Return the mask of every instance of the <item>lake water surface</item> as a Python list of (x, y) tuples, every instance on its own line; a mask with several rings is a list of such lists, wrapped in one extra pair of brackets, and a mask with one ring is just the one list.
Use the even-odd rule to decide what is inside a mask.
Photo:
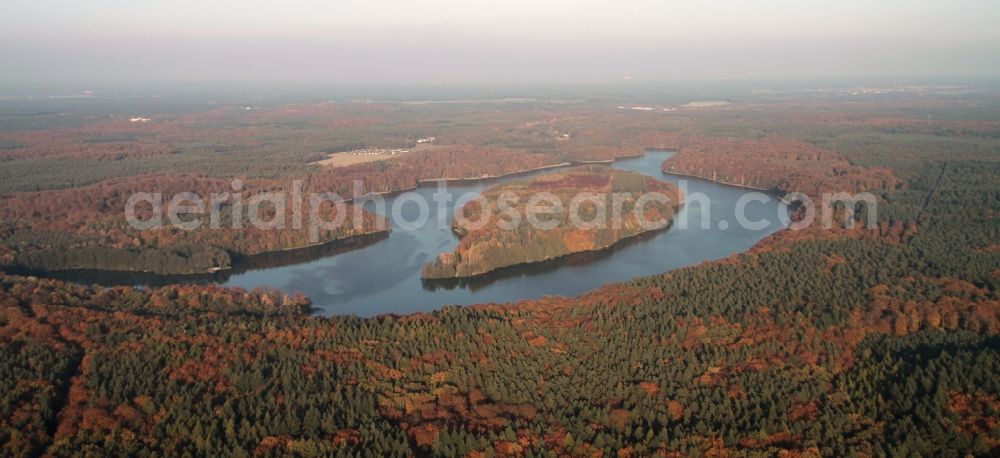
[[(661, 174), (660, 165), (670, 152), (648, 152), (642, 157), (617, 161), (612, 166), (618, 169), (635, 171), (680, 185), (690, 199), (677, 216), (688, 218), (687, 228), (681, 226), (679, 218), (668, 230), (643, 235), (604, 252), (580, 254), (542, 264), (514, 267), (468, 281), (424, 282), (420, 277), (421, 266), (442, 252), (453, 250), (459, 241), (447, 227), (438, 225), (438, 214), (431, 198), (436, 188), (422, 188), (412, 191), (431, 201), (429, 222), (417, 228), (403, 229), (395, 222), (387, 238), (362, 247), (299, 263), (235, 273), (227, 277), (223, 284), (251, 289), (260, 286), (276, 287), (288, 291), (300, 291), (311, 297), (319, 314), (353, 314), (361, 316), (434, 310), (446, 305), (517, 301), (551, 295), (578, 295), (607, 283), (624, 281), (724, 257), (747, 250), (759, 240), (783, 227), (780, 216), (788, 210), (772, 194), (767, 203), (749, 202), (744, 210), (747, 220), (761, 222), (762, 228), (746, 229), (736, 222), (737, 201), (750, 191), (706, 181)], [(493, 182), (447, 187), (448, 191), (456, 195), (479, 192), (500, 182), (526, 178), (522, 176)], [(414, 221), (419, 210), (415, 204), (401, 205), (403, 221)], [(454, 209), (472, 197), (472, 193), (446, 209), (445, 221), (450, 223)], [(702, 193), (711, 201), (709, 206), (692, 201), (694, 193)], [(406, 198), (405, 194), (386, 198), (387, 208), (391, 209), (396, 199)], [(710, 214), (709, 225), (703, 229), (702, 216), (707, 210)]]

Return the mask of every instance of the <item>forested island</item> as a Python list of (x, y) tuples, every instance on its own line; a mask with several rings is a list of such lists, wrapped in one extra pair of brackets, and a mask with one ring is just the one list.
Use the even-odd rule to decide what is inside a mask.
[[(467, 203), (457, 211), (452, 227), (461, 239), (456, 251), (442, 254), (422, 268), (422, 277), (426, 279), (461, 278), (481, 275), (500, 268), (549, 260), (575, 253), (605, 249), (623, 240), (653, 230), (661, 229), (669, 225), (673, 215), (682, 200), (676, 186), (633, 172), (621, 171), (598, 165), (588, 165), (548, 174), (532, 179), (491, 187), (482, 194), (483, 199)], [(544, 224), (537, 225), (525, 220), (532, 197), (549, 192), (559, 203), (536, 220)], [(636, 203), (645, 193), (657, 193), (663, 200), (650, 200), (637, 211)], [(590, 192), (594, 200), (581, 200), (574, 207), (573, 198)], [(486, 225), (482, 224), (484, 213), (490, 215)], [(646, 220), (656, 224), (643, 224), (638, 213)], [(577, 225), (570, 217), (574, 212), (578, 218)], [(547, 206), (556, 202), (544, 201)]]

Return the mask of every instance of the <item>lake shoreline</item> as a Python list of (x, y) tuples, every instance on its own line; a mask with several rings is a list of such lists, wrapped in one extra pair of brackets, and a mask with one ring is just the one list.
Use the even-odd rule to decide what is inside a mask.
[(146, 270), (114, 270), (76, 267), (53, 269), (34, 269), (16, 265), (0, 267), (0, 271), (14, 275), (31, 276), (43, 278), (59, 278), (75, 274), (119, 276), (138, 275), (150, 279), (176, 280), (165, 284), (200, 280), (235, 272), (245, 272), (253, 268), (256, 260), (277, 255), (292, 255), (317, 249), (332, 250), (349, 247), (373, 240), (377, 241), (388, 237), (391, 229), (387, 228), (379, 230), (358, 234), (323, 242), (296, 247), (271, 250), (250, 254), (244, 254), (227, 251), (231, 261), (230, 266), (222, 268), (212, 268), (205, 271), (197, 272), (164, 274)]
[(723, 185), (743, 189), (747, 189), (765, 192), (775, 194), (781, 197), (779, 192), (775, 189), (769, 189), (757, 187), (750, 185), (729, 182), (693, 174), (671, 171), (662, 171), (662, 173), (682, 177), (688, 177)]
[(642, 153), (632, 154), (618, 155), (611, 159), (589, 160), (576, 160), (541, 166), (533, 168), (519, 170), (502, 174), (477, 177), (459, 178), (445, 178), (417, 179), (418, 184), (417, 187), (423, 187), (443, 182), (446, 183), (454, 183), (462, 185), (469, 185), (528, 174), (535, 172), (555, 169), (572, 167), (582, 165), (610, 165), (617, 161), (643, 157), (647, 152), (660, 151), (657, 149), (646, 149)]
[[(677, 213), (683, 206), (683, 202), (672, 207), (674, 212), (669, 221), (661, 227), (641, 231), (619, 239), (606, 246), (586, 250), (574, 251), (559, 255), (548, 257), (538, 260), (520, 262), (503, 266), (496, 267), (486, 271), (468, 275), (441, 277), (427, 277), (421, 276), (422, 281), (430, 282), (454, 280), (469, 280), (491, 275), (497, 272), (505, 269), (529, 266), (549, 262), (574, 255), (590, 253), (597, 253), (614, 249), (618, 245), (635, 238), (667, 230), (672, 227)], [(460, 239), (464, 236), (455, 226), (451, 227), (452, 232)]]
[(645, 236), (647, 237), (668, 230), (673, 226), (674, 217), (669, 222), (661, 227), (643, 231), (621, 238), (606, 246), (587, 250), (575, 251), (556, 256), (548, 257), (540, 260), (528, 261), (497, 267), (487, 271), (470, 275), (427, 278), (429, 277), (421, 277), (422, 281), (430, 284), (439, 283), (447, 283), (459, 281), (467, 281), (479, 279), (502, 273), (503, 271), (508, 270), (539, 265), (552, 262), (579, 255), (596, 254), (607, 251), (611, 251), (626, 243)]

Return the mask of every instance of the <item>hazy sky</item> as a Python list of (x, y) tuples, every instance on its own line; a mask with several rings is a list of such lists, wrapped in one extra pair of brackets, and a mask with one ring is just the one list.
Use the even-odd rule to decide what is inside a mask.
[(369, 0), (1, 0), (0, 5), (0, 82), (228, 81), (327, 82), (338, 84), (457, 83), (608, 82), (630, 78), (637, 81), (719, 78), (885, 76), (1000, 76), (1000, 2), (993, 0), (829, 0), (677, 1), (577, 0), (573, 1)]

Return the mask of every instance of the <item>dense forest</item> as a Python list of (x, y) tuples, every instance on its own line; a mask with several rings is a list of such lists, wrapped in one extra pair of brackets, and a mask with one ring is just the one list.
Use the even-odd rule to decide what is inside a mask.
[[(462, 238), (455, 251), (441, 254), (421, 270), (424, 279), (462, 278), (483, 274), (504, 267), (548, 260), (576, 253), (606, 249), (627, 238), (666, 227), (671, 223), (675, 210), (683, 199), (677, 187), (633, 172), (619, 171), (602, 166), (590, 165), (547, 174), (530, 180), (514, 182), (492, 187), (482, 193), (483, 199), (471, 201), (458, 210), (451, 227)], [(544, 192), (556, 200), (541, 199), (537, 205), (552, 209), (535, 218), (538, 224), (531, 222), (528, 208)], [(637, 201), (643, 196), (648, 199), (655, 192), (663, 200), (651, 200), (637, 209)], [(579, 201), (574, 209), (574, 197), (589, 194), (594, 198)]]
[[(588, 138), (612, 131), (646, 142), (702, 137), (718, 139), (705, 153), (705, 165), (739, 164), (744, 176), (780, 180), (772, 166), (821, 183), (871, 191), (879, 196), (878, 227), (779, 232), (746, 254), (605, 287), (579, 297), (443, 308), (433, 313), (363, 319), (349, 316), (310, 317), (308, 299), (294, 294), (198, 286), (104, 288), (0, 273), (0, 438), (4, 455), (379, 456), (1000, 456), (1000, 377), (1000, 146), (996, 121), (956, 119), (937, 128), (913, 122), (913, 112), (972, 116), (941, 100), (841, 105), (774, 101), (770, 111), (753, 108), (753, 122), (739, 106), (680, 113), (617, 113), (519, 126), (494, 141), (549, 143), (551, 129), (597, 151), (614, 146)], [(760, 152), (763, 161), (746, 160), (739, 149), (809, 143), (808, 158)], [(498, 123), (515, 117), (508, 112), (497, 113)], [(6, 237), (18, 237), (24, 229), (10, 228)], [(780, 187), (782, 181), (766, 181), (763, 187)], [(996, 120), (996, 110), (977, 116)]]
[[(316, 214), (319, 221), (336, 221), (338, 209), (333, 202), (323, 202), (313, 210), (310, 199), (302, 198), (297, 227), (291, 183), (285, 188), (262, 180), (242, 183), (237, 191), (228, 180), (199, 176), (161, 175), (143, 176), (117, 179), (77, 189), (19, 193), (0, 198), (0, 265), (43, 271), (78, 268), (109, 270), (146, 271), (162, 274), (191, 274), (229, 268), (232, 256), (243, 256), (305, 247), (319, 243), (338, 241), (386, 230), (386, 225), (381, 216), (344, 204), (345, 223), (329, 229), (317, 227), (315, 235), (309, 232), (309, 215)], [(183, 193), (193, 193), (201, 199), (202, 213), (178, 216), (182, 223), (194, 223), (196, 227), (188, 229), (171, 224), (167, 210), (172, 199)], [(149, 201), (134, 206), (137, 220), (143, 222), (159, 219), (163, 224), (146, 229), (136, 228), (128, 222), (126, 210), (129, 196), (141, 192), (159, 194), (159, 212)], [(278, 192), (284, 197), (283, 209), (266, 200), (257, 207), (256, 224), (251, 220), (250, 207), (255, 197), (266, 192)], [(228, 196), (213, 208), (210, 199), (213, 193)], [(213, 225), (212, 209), (218, 216)], [(180, 205), (191, 205), (185, 199)], [(280, 227), (268, 225), (280, 222)]]
[(663, 164), (663, 172), (691, 175), (722, 182), (777, 191), (783, 193), (798, 192), (817, 197), (823, 192), (858, 192), (873, 189), (892, 189), (901, 184), (889, 168), (884, 167), (866, 168), (853, 165), (833, 151), (820, 148), (804, 141), (768, 134), (759, 138), (747, 139), (713, 139), (694, 136), (679, 139), (679, 152)]

